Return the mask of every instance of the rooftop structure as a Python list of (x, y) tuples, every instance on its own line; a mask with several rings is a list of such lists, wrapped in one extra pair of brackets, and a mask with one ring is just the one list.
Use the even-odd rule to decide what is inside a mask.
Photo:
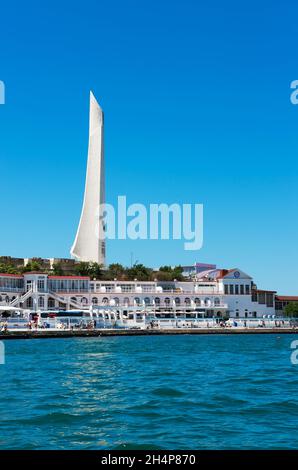
[(207, 270), (211, 270), (216, 269), (216, 265), (215, 264), (201, 263), (197, 263), (199, 262), (196, 263), (192, 265), (182, 266), (183, 271), (182, 274), (186, 277), (191, 277), (195, 276), (195, 275)]

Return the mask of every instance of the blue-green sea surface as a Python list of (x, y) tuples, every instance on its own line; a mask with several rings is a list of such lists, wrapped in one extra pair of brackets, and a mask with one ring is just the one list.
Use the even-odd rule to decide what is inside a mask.
[(298, 449), (298, 366), (291, 363), (291, 342), (298, 337), (294, 335), (180, 336), (169, 336), (28, 340), (6, 340), (6, 365), (0, 365), (1, 390), (0, 409), (0, 449), (7, 449)]

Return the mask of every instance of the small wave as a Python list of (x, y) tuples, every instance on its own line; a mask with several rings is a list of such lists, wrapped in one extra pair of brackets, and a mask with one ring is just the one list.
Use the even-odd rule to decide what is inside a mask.
[(16, 420), (19, 424), (34, 425), (41, 425), (45, 424), (49, 425), (60, 424), (66, 424), (86, 419), (86, 415), (77, 414), (73, 414), (61, 412), (54, 412), (50, 413), (25, 419)]
[(113, 448), (112, 450), (164, 450), (164, 447), (158, 446), (152, 443), (146, 443), (140, 444), (132, 442), (128, 443), (122, 443)]
[(283, 413), (281, 412), (290, 413), (297, 413), (298, 407), (298, 403), (289, 399), (288, 401), (274, 402), (267, 402), (257, 405), (248, 407), (243, 409), (238, 412), (246, 414), (264, 415), (268, 415), (268, 414), (272, 415), (275, 413)]
[(177, 389), (166, 387), (162, 388), (153, 389), (152, 394), (164, 397), (180, 397), (185, 395), (185, 393)]

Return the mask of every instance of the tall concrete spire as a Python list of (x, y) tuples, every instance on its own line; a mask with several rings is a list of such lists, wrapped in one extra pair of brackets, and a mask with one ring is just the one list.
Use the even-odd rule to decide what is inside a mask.
[(103, 112), (95, 98), (92, 92), (90, 92), (89, 140), (87, 168), (84, 198), (82, 212), (75, 240), (71, 250), (71, 255), (80, 261), (90, 261), (105, 264), (105, 241), (103, 235), (102, 227), (99, 225), (98, 212), (99, 205), (105, 203), (105, 181), (104, 158), (104, 119)]

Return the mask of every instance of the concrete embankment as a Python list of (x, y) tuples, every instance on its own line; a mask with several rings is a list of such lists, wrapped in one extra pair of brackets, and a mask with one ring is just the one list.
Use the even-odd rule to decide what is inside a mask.
[(168, 335), (199, 335), (222, 334), (226, 335), (245, 334), (294, 334), (298, 333), (298, 329), (288, 328), (205, 328), (194, 328), (184, 329), (154, 329), (150, 330), (124, 329), (108, 329), (86, 330), (50, 330), (52, 331), (42, 330), (34, 331), (30, 330), (26, 331), (10, 331), (0, 334), (0, 340), (22, 339), (72, 338), (83, 337), (132, 336)]

